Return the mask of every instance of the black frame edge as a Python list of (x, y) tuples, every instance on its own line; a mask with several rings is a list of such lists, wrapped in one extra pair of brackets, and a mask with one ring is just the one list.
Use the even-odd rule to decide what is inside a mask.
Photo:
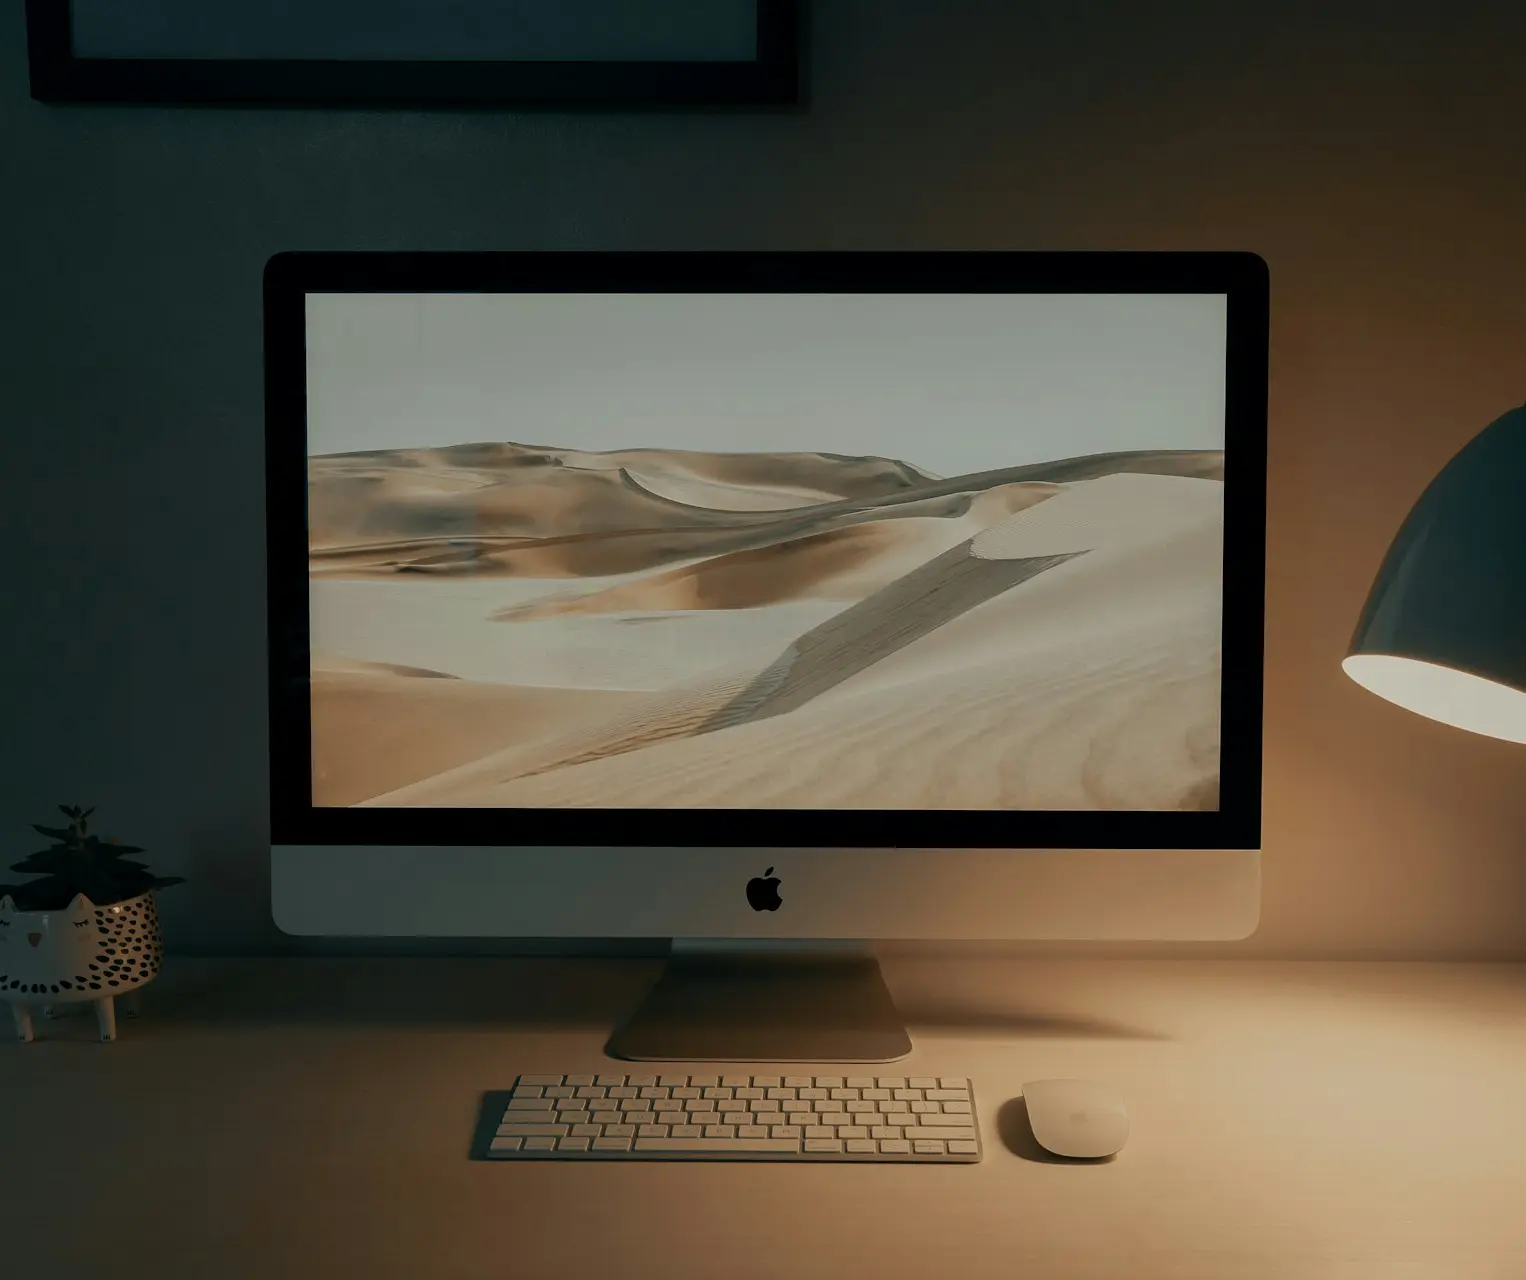
[(74, 56), (69, 0), (26, 0), (31, 98), (44, 103), (113, 103), (270, 106), (617, 108), (788, 107), (800, 103), (802, 0), (758, 0), (757, 55), (751, 62), (347, 61), (92, 59)]

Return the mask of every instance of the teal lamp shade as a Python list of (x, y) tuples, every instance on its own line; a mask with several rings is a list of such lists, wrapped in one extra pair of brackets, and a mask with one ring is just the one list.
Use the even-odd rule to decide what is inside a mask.
[(1377, 575), (1342, 667), (1353, 680), (1379, 696), (1434, 720), (1497, 738), (1526, 743), (1526, 408), (1509, 411), (1484, 430), (1443, 469), (1418, 500), (1396, 536)]

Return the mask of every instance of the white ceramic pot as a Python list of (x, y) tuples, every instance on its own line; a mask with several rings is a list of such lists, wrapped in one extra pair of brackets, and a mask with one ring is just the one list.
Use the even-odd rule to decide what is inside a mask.
[(115, 998), (137, 990), (157, 975), (162, 963), (162, 940), (154, 894), (150, 891), (123, 902), (99, 908), (81, 893), (60, 911), (19, 912), (10, 897), (0, 897), (0, 998), (10, 1003), (19, 1039), (29, 1042), (34, 1038), (31, 1007), (93, 1003), (102, 1041), (115, 1040)]

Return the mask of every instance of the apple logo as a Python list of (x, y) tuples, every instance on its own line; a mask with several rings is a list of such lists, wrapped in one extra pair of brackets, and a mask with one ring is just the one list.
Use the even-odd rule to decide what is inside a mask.
[(771, 865), (762, 876), (750, 879), (746, 886), (747, 901), (754, 911), (776, 911), (780, 906), (782, 901), (778, 889), (781, 880), (773, 874), (774, 869)]

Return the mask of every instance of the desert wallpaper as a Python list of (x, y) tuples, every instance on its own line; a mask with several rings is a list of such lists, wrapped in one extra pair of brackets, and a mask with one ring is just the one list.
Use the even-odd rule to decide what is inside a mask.
[[(782, 311), (705, 360), (739, 385), (762, 358), (780, 391), (750, 395), (732, 430), (716, 417), (720, 385), (696, 389), (679, 356), (714, 329), (714, 313), (670, 325), (666, 346), (628, 317), (572, 328), (580, 364), (565, 368), (523, 337), (526, 318), (485, 325), (482, 308), (397, 302), (390, 320), (310, 330), (310, 366), (335, 352), (310, 393), (309, 515), (313, 793), (315, 805), (895, 809), (1200, 809), (1217, 807), (1223, 491), (1222, 391), (1209, 349), (1181, 431), (1125, 420), (1090, 427), (1091, 405), (1043, 414), (1030, 403), (1054, 368), (1053, 350), (1028, 379), (983, 348), (947, 372), (960, 421), (923, 427), (927, 407), (896, 393), (898, 376), (937, 402), (926, 360), (898, 361), (864, 344), (821, 373), (822, 336)], [(641, 368), (665, 373), (618, 395), (621, 334)], [(1060, 390), (1086, 401), (1077, 362)], [(989, 313), (971, 318), (978, 348), (993, 331)], [(893, 335), (896, 351), (926, 351), (912, 332)], [(590, 374), (586, 353), (601, 351), (615, 371)], [(1012, 382), (1013, 407), (991, 403), (1004, 382)], [(952, 312), (926, 321), (947, 336)], [(1196, 343), (1212, 346), (1211, 311)], [(1136, 446), (1064, 451), (1073, 443)]]

